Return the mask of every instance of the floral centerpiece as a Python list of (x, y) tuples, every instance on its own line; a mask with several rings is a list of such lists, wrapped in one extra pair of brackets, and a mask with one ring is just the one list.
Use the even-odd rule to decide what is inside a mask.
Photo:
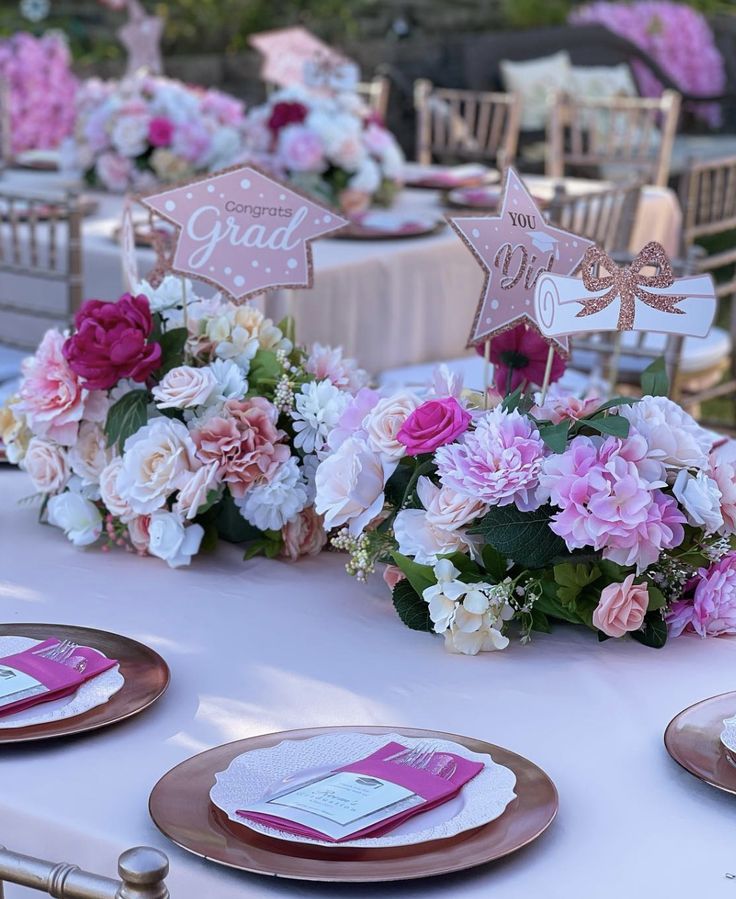
[(363, 212), (370, 204), (389, 205), (400, 184), (404, 161), (403, 153), (395, 139), (376, 115), (371, 113), (357, 94), (345, 92), (330, 96), (317, 95), (300, 88), (288, 88), (273, 93), (266, 103), (250, 110), (246, 120), (247, 158), (278, 177), (288, 179), (297, 186), (349, 214)]
[(366, 375), (338, 350), (315, 345), (310, 352), (292, 343), (289, 321), (277, 327), (252, 306), (237, 306), (218, 296), (204, 300), (195, 295), (189, 282), (184, 282), (188, 300), (184, 309), (182, 280), (168, 276), (157, 289), (121, 297), (117, 302), (87, 301), (78, 312), (71, 334), (48, 330), (35, 355), (25, 361), (19, 393), (0, 416), (0, 433), (10, 460), (25, 470), (43, 500), (42, 514), (76, 545), (120, 546), (164, 559), (172, 568), (190, 563), (192, 556), (213, 547), (220, 538), (247, 545), (246, 558), (259, 553), (296, 559), (301, 554), (319, 552), (327, 541), (321, 519), (313, 508), (314, 474), (328, 431), (365, 382)]
[(22, 31), (0, 41), (0, 80), (9, 86), (11, 152), (15, 154), (34, 149), (55, 149), (73, 131), (75, 118), (75, 99), (78, 83), (71, 70), (71, 57), (67, 43), (61, 34), (52, 32), (39, 38)]
[(158, 183), (169, 183), (187, 179), (199, 173), (221, 169), (233, 163), (242, 150), (243, 103), (217, 90), (194, 88), (164, 77), (141, 74), (118, 82), (90, 79), (82, 85), (77, 97), (77, 117), (75, 135), (76, 165), (82, 169), (88, 182), (111, 192), (148, 189)]
[(386, 396), (362, 389), (349, 404), (331, 434), (316, 476), (316, 506), (328, 530), (338, 530), (332, 542), (352, 554), (347, 569), (363, 580), (378, 562), (389, 563), (385, 573), (398, 615), (409, 628), (442, 634), (450, 651), (470, 654), (506, 648), (514, 621), (523, 641), (558, 620), (590, 628), (602, 639), (629, 635), (647, 645), (661, 647), (669, 636), (691, 630), (705, 636), (736, 632), (736, 455), (731, 444), (713, 450), (713, 436), (668, 397), (663, 365), (655, 364), (643, 375), (643, 398), (579, 399), (554, 391), (543, 401), (526, 380), (489, 410), (469, 405), (459, 383), (445, 371), (425, 395), (406, 390)]
[[(576, 24), (599, 24), (627, 39), (648, 53), (671, 79), (685, 91), (697, 95), (720, 95), (726, 88), (726, 71), (723, 58), (716, 44), (712, 30), (705, 16), (690, 5), (669, 0), (649, 0), (634, 3), (597, 0), (574, 10), (569, 19)], [(642, 95), (657, 97), (661, 95), (662, 85), (646, 66), (634, 60), (633, 64)], [(714, 127), (720, 124), (720, 109), (715, 104), (696, 104), (694, 112)]]

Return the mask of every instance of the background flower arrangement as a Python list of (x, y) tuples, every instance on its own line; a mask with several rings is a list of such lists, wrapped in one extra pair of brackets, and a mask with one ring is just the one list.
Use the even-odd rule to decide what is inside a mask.
[(8, 84), (10, 96), (11, 151), (15, 154), (31, 149), (54, 149), (73, 131), (75, 118), (75, 99), (78, 83), (71, 70), (71, 58), (68, 46), (63, 34), (55, 32), (39, 37), (23, 32), (19, 32), (8, 38), (0, 40), (0, 79)]
[(330, 97), (317, 95), (298, 88), (289, 88), (273, 93), (266, 103), (250, 109), (246, 122), (247, 157), (278, 177), (285, 178), (301, 188), (347, 213), (361, 213), (372, 203), (389, 206), (399, 186), (404, 160), (403, 154), (396, 140), (375, 115), (371, 114), (357, 94), (345, 92)]
[(157, 183), (177, 182), (199, 173), (224, 168), (233, 163), (242, 150), (244, 107), (241, 102), (219, 91), (194, 88), (170, 79), (142, 74), (119, 82), (90, 79), (83, 84), (77, 96), (77, 119), (75, 133), (76, 164), (83, 170), (89, 183), (113, 192), (145, 189)]
[(192, 556), (213, 547), (220, 538), (247, 545), (246, 559), (258, 553), (291, 558), (319, 552), (327, 541), (321, 520), (313, 509), (314, 471), (328, 431), (367, 377), (338, 350), (315, 345), (310, 352), (293, 345), (287, 322), (278, 327), (251, 306), (237, 306), (221, 298), (200, 299), (185, 281), (188, 300), (184, 316), (181, 279), (167, 277), (156, 291), (143, 283), (147, 295), (125, 295), (114, 303), (92, 300), (82, 305), (70, 335), (48, 330), (35, 355), (25, 362), (20, 390), (0, 416), (0, 430), (10, 460), (21, 465), (43, 498), (42, 514), (79, 547), (101, 542), (103, 550), (115, 545), (161, 557), (173, 568), (190, 563)]
[(349, 404), (329, 441), (316, 475), (316, 506), (328, 530), (339, 529), (332, 543), (352, 553), (347, 572), (364, 579), (378, 561), (390, 563), (385, 573), (398, 615), (409, 628), (443, 634), (449, 651), (471, 654), (507, 647), (510, 621), (516, 620), (524, 642), (534, 630), (549, 631), (553, 620), (589, 627), (602, 639), (628, 634), (646, 645), (660, 647), (672, 635), (691, 629), (705, 636), (736, 632), (736, 454), (730, 446), (712, 450), (713, 436), (668, 398), (663, 365), (657, 363), (643, 374), (643, 398), (579, 399), (555, 392), (543, 402), (527, 381), (488, 411), (469, 406), (456, 379), (440, 374), (427, 396), (405, 391), (385, 397), (363, 391)]

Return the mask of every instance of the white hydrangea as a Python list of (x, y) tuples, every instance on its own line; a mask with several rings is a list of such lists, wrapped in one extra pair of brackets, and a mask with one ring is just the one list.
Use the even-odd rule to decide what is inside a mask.
[(270, 482), (251, 487), (242, 498), (234, 500), (242, 515), (253, 526), (263, 531), (268, 530), (276, 531), (295, 518), (308, 504), (307, 488), (301, 475), (296, 457), (292, 456), (278, 470)]
[(331, 430), (336, 426), (350, 400), (350, 396), (333, 385), (328, 379), (317, 382), (307, 382), (295, 396), (295, 408), (291, 413), (296, 434), (294, 441), (295, 446), (307, 453), (319, 452), (323, 447)]
[(217, 386), (209, 400), (209, 404), (221, 404), (230, 399), (242, 399), (248, 391), (248, 381), (241, 369), (232, 359), (215, 359), (209, 367), (216, 382)]
[(137, 293), (143, 294), (148, 298), (150, 306), (152, 312), (161, 312), (183, 304), (185, 296), (188, 304), (197, 300), (198, 298), (191, 280), (171, 275), (166, 275), (158, 287), (154, 288), (148, 281), (144, 280), (139, 283), (136, 288)]
[(632, 428), (646, 439), (649, 448), (647, 456), (662, 463), (668, 468), (681, 469), (692, 468), (703, 469), (707, 467), (708, 457), (713, 441), (712, 435), (704, 429), (684, 410), (676, 403), (665, 397), (644, 396), (639, 402), (619, 407), (619, 414), (628, 420)]
[(510, 643), (503, 631), (506, 622), (513, 617), (514, 611), (509, 601), (512, 585), (508, 578), (499, 584), (476, 583), (468, 584), (459, 580), (460, 571), (447, 559), (440, 559), (433, 568), (437, 583), (423, 590), (423, 598), (428, 603), (430, 616), (436, 632), (444, 635), (446, 649), (451, 652), (474, 655), (481, 651), (503, 650)]

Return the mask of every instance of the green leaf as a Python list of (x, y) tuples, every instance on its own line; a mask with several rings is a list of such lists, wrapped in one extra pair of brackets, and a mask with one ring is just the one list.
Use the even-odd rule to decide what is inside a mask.
[(425, 589), (436, 584), (436, 579), (432, 567), (418, 564), (411, 559), (396, 551), (392, 553), (392, 557), (395, 563), (400, 569), (416, 592), (421, 597)]
[(559, 587), (557, 593), (561, 602), (566, 605), (573, 605), (585, 587), (591, 584), (600, 577), (602, 571), (596, 566), (590, 567), (584, 564), (563, 563), (553, 566), (554, 578)]
[(651, 582), (647, 582), (647, 587), (649, 599), (647, 610), (648, 612), (655, 611), (664, 607), (667, 601), (663, 593), (655, 586)]
[(629, 433), (629, 422), (626, 418), (616, 415), (607, 415), (596, 418), (587, 419), (583, 420), (585, 425), (605, 435), (612, 435), (616, 437), (623, 438), (627, 437)]
[(200, 553), (210, 553), (214, 551), (218, 543), (219, 539), (218, 533), (213, 521), (202, 522), (204, 533), (200, 546)]
[(144, 389), (136, 389), (124, 395), (111, 406), (108, 412), (104, 429), (107, 439), (107, 445), (111, 447), (116, 445), (122, 454), (126, 439), (139, 430), (147, 422), (148, 392)]
[(631, 632), (631, 636), (636, 640), (644, 645), (659, 649), (666, 644), (668, 635), (667, 626), (659, 613), (655, 611), (652, 615), (648, 614), (641, 630)]
[(668, 396), (669, 392), (669, 380), (666, 369), (664, 358), (660, 357), (652, 362), (642, 373), (640, 381), (643, 395), (655, 396)]
[(522, 397), (522, 384), (511, 393), (506, 396), (501, 404), (501, 408), (505, 411), (513, 411), (518, 408)]
[(546, 614), (534, 606), (531, 611), (532, 626), (531, 626), (532, 630), (545, 633), (551, 633), (552, 629)]
[(522, 512), (513, 505), (493, 507), (476, 526), (470, 530), (470, 534), (479, 534), (492, 546), (505, 556), (518, 564), (528, 568), (541, 568), (566, 551), (566, 546), (562, 539), (551, 531), (549, 524), (553, 511), (549, 504), (531, 512)]
[(633, 397), (614, 397), (604, 403), (583, 419), (584, 421), (591, 417), (594, 417), (605, 411), (619, 406), (630, 405), (640, 402), (639, 398)]
[(259, 349), (252, 360), (249, 372), (248, 379), (251, 393), (261, 383), (270, 383), (274, 386), (283, 373), (283, 369), (275, 352), (271, 350), (263, 349)]
[(402, 580), (395, 587), (393, 591), (393, 604), (402, 622), (410, 629), (427, 632), (433, 632), (433, 626), (429, 615), (428, 604), (417, 593), (408, 580)]
[(533, 609), (547, 616), (559, 619), (574, 624), (579, 625), (583, 623), (579, 616), (573, 611), (567, 608), (558, 600), (554, 594), (555, 585), (550, 582), (545, 582), (545, 587), (548, 583), (552, 588), (552, 590), (546, 589), (542, 596), (535, 600)]
[(490, 544), (486, 544), (482, 550), (481, 556), (483, 565), (489, 575), (494, 583), (499, 583), (505, 578), (507, 570), (507, 559)]
[(220, 537), (228, 542), (235, 543), (241, 543), (262, 538), (262, 532), (248, 523), (241, 515), (230, 493), (226, 491), (220, 503), (212, 509), (215, 513), (214, 522)]
[(413, 476), (416, 466), (414, 460), (405, 457), (395, 470), (388, 480), (385, 487), (385, 491), (386, 500), (392, 508), (400, 508), (403, 500)]
[(566, 450), (569, 435), (570, 425), (570, 421), (564, 420), (554, 425), (543, 426), (539, 428), (540, 435), (545, 444), (555, 453), (562, 453)]
[(183, 363), (183, 350), (188, 336), (188, 332), (187, 328), (178, 328), (163, 332), (158, 341), (162, 350), (162, 362), (160, 367), (157, 372), (158, 377), (162, 376), (172, 369)]

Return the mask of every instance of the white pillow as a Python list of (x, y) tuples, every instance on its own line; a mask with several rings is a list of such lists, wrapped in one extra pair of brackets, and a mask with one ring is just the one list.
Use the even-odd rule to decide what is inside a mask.
[(571, 67), (571, 88), (570, 92), (573, 96), (598, 99), (620, 96), (637, 96), (637, 88), (628, 65), (623, 63), (612, 66)]
[(514, 62), (507, 60), (501, 60), (499, 65), (505, 89), (510, 92), (517, 93), (521, 99), (521, 130), (541, 130), (545, 128), (548, 117), (548, 104), (552, 95), (561, 90), (569, 90), (572, 68), (568, 52), (563, 50), (549, 56), (522, 62)]

